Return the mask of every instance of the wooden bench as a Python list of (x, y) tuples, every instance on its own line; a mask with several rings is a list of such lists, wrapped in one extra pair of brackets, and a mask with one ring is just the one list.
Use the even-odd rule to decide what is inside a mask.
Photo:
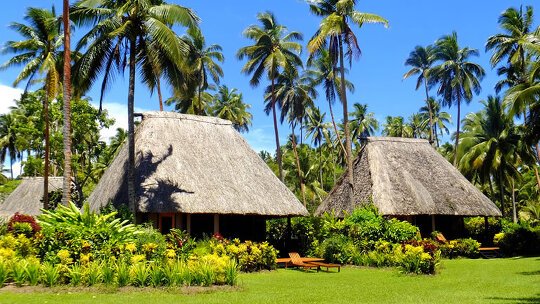
[(480, 249), (479, 247), (479, 252), (482, 257), (487, 259), (492, 258), (497, 258), (502, 257), (501, 253), (500, 252), (500, 248), (498, 247), (481, 247)]

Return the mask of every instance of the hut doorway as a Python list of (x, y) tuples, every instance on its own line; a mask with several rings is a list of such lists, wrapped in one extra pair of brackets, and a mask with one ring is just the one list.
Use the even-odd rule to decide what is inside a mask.
[(173, 213), (160, 213), (159, 216), (159, 229), (162, 234), (167, 234), (169, 233), (171, 229), (175, 227), (175, 217)]

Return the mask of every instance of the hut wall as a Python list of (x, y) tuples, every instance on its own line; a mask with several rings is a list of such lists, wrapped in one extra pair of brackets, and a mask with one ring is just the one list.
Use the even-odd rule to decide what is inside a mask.
[[(447, 239), (452, 239), (461, 238), (465, 237), (464, 220), (464, 216), (439, 215), (435, 215), (435, 231), (441, 232)], [(432, 215), (417, 215), (408, 218), (411, 219), (411, 223), (419, 227), (422, 237), (430, 238), (432, 231), (433, 233), (432, 224)]]

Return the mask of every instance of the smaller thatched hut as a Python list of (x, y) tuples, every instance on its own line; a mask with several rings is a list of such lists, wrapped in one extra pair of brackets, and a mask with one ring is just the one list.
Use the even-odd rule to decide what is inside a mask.
[[(42, 197), (43, 199), (43, 183), (44, 185), (43, 177), (24, 177), (21, 183), (0, 205), (0, 217), (8, 218), (17, 212), (35, 216), (41, 214), (41, 210), (43, 207)], [(48, 177), (49, 188), (49, 192), (52, 192), (62, 188), (63, 182), (63, 177)]]
[[(231, 122), (222, 119), (166, 112), (148, 112), (142, 114), (142, 120), (135, 133), (136, 171), (136, 217), (138, 222), (152, 221), (155, 227), (165, 233), (173, 227), (184, 229), (194, 235), (220, 233), (228, 237), (236, 237), (255, 240), (264, 238), (265, 220), (270, 217), (283, 217), (305, 215), (309, 214), (306, 209), (289, 189), (280, 181), (259, 156), (233, 127)], [(128, 204), (127, 181), (128, 148), (126, 143), (103, 176), (89, 198), (91, 209), (98, 210), (110, 202), (117, 206)]]
[(427, 140), (384, 137), (379, 138), (369, 137), (353, 163), (354, 177), (354, 187), (351, 195), (345, 172), (316, 212), (316, 216), (328, 212), (335, 212), (339, 217), (351, 212), (358, 206), (371, 202), (377, 207), (382, 214), (406, 219), (418, 225), (424, 233), (434, 230), (442, 231), (451, 236), (461, 233), (463, 216), (501, 216), (501, 212), (494, 203), (473, 185), (453, 166), (432, 147)]

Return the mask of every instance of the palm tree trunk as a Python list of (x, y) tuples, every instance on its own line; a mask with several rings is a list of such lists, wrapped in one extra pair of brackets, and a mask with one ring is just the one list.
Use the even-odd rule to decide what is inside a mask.
[(436, 145), (438, 149), (440, 146), (439, 139), (437, 131), (437, 124), (434, 124), (434, 130)]
[(199, 84), (198, 95), (198, 104), (195, 113), (197, 115), (201, 115), (202, 111), (201, 93), (202, 88), (202, 84)]
[(426, 97), (426, 104), (428, 108), (429, 112), (429, 122), (430, 126), (429, 141), (432, 146), (434, 142), (433, 140), (434, 134), (433, 136), (434, 131), (433, 124), (433, 117), (432, 108), (429, 102), (429, 97), (427, 79), (427, 75), (424, 75), (424, 81)]
[(461, 97), (458, 93), (457, 100), (457, 129), (455, 142), (454, 151), (454, 161), (453, 163), (454, 167), (457, 167), (458, 157), (458, 147), (459, 143), (460, 127), (460, 113), (461, 109), (460, 105), (461, 101)]
[(338, 131), (337, 126), (335, 122), (333, 111), (332, 103), (329, 99), (328, 101), (329, 105), (329, 109), (331, 117), (333, 127), (336, 134), (336, 136), (341, 148), (342, 148), (343, 152), (346, 152), (346, 150), (344, 146), (340, 135)]
[(302, 196), (302, 200), (304, 207), (306, 206), (305, 189), (305, 188), (302, 176), (299, 158), (296, 145), (295, 133), (294, 131), (295, 127), (295, 123), (293, 123), (292, 126), (292, 142), (293, 150), (295, 157), (297, 168), (298, 177)]
[(159, 104), (160, 111), (163, 111), (163, 102), (161, 89), (160, 78), (158, 75), (157, 80), (157, 89)]
[[(538, 166), (534, 165), (536, 166), (533, 166), (537, 182), (537, 184), (540, 192), (540, 176), (538, 170)], [(537, 142), (536, 147), (537, 160), (540, 164), (540, 148), (538, 143)]]
[(321, 143), (320, 140), (318, 145), (319, 153), (319, 165), (320, 183), (321, 188), (324, 192), (323, 176), (322, 163), (322, 152)]
[(43, 102), (43, 113), (45, 125), (44, 134), (45, 145), (44, 160), (44, 169), (43, 178), (44, 182), (43, 187), (43, 207), (45, 210), (49, 209), (49, 198), (48, 187), (49, 165), (50, 144), (49, 131), (49, 109), (48, 109), (50, 90), (50, 85), (49, 76), (47, 76), (45, 87), (45, 96)]
[(279, 177), (280, 181), (284, 182), (283, 175), (282, 160), (281, 149), (279, 139), (278, 129), (277, 122), (277, 118), (275, 106), (276, 99), (275, 101), (274, 86), (274, 78), (272, 74), (271, 84), (272, 104), (272, 110), (274, 127), (276, 146), (277, 159), (278, 165)]
[(131, 210), (135, 216), (136, 209), (135, 184), (135, 150), (134, 127), (134, 107), (135, 75), (136, 63), (135, 59), (136, 55), (136, 39), (132, 38), (130, 42), (129, 76), (128, 106), (128, 173), (128, 202), (130, 210)]
[(502, 215), (503, 219), (505, 217), (504, 198), (504, 188), (503, 175), (502, 164), (499, 168), (499, 185), (501, 208)]
[(512, 185), (511, 183), (512, 189), (512, 202), (513, 218), (513, 222), (516, 223), (517, 223), (517, 213), (516, 208), (515, 191), (515, 186), (514, 179), (512, 179)]
[(64, 37), (64, 77), (63, 82), (64, 86), (63, 95), (64, 124), (63, 129), (64, 153), (64, 164), (63, 187), (63, 191), (62, 204), (67, 206), (69, 204), (71, 197), (71, 160), (72, 156), (71, 149), (71, 61), (70, 38), (69, 0), (63, 0), (63, 15)]
[(10, 173), (12, 181), (14, 179), (13, 172), (13, 159), (14, 158), (10, 157)]
[(342, 38), (343, 37), (339, 36), (339, 48), (341, 83), (341, 88), (340, 92), (342, 97), (343, 111), (343, 119), (344, 125), (346, 157), (347, 169), (347, 173), (349, 188), (349, 199), (352, 206), (354, 202), (353, 199), (354, 182), (353, 171), (353, 167), (352, 148), (348, 120), (348, 108), (346, 92), (345, 83), (344, 64), (343, 51)]

